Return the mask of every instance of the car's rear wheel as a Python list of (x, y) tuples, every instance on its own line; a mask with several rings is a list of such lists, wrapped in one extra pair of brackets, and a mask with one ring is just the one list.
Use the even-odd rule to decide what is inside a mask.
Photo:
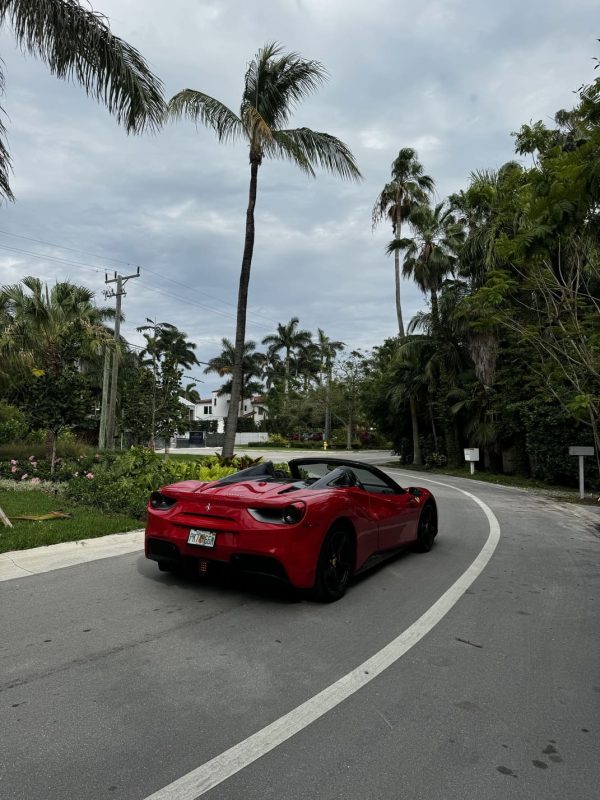
[(321, 602), (333, 602), (341, 598), (345, 593), (348, 584), (354, 570), (354, 540), (348, 529), (340, 525), (336, 525), (331, 528), (324, 539), (319, 557), (313, 591), (314, 597)]
[(159, 571), (164, 572), (169, 572), (173, 570), (173, 565), (171, 562), (165, 561), (159, 561), (158, 563), (158, 567)]
[(437, 512), (433, 503), (427, 502), (422, 509), (418, 524), (417, 537), (415, 548), (418, 552), (429, 552), (433, 545), (437, 532)]

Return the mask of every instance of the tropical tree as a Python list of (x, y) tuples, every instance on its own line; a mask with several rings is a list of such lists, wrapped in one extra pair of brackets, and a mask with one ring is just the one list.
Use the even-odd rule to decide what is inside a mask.
[(138, 328), (146, 340), (146, 347), (142, 352), (143, 364), (151, 368), (153, 377), (151, 413), (151, 433), (150, 446), (154, 448), (154, 438), (157, 433), (165, 439), (165, 450), (167, 450), (169, 441), (175, 432), (186, 430), (189, 422), (187, 410), (180, 402), (181, 396), (193, 401), (200, 400), (194, 390), (195, 383), (183, 387), (182, 380), (184, 371), (199, 363), (194, 352), (196, 345), (186, 339), (188, 335), (170, 323), (161, 323), (148, 319), (149, 324)]
[(368, 362), (365, 354), (358, 350), (354, 350), (336, 363), (335, 375), (330, 388), (329, 400), (331, 404), (331, 414), (342, 423), (346, 429), (346, 449), (350, 450), (351, 448), (356, 425), (360, 418), (362, 407), (361, 403), (366, 371)]
[(265, 353), (257, 353), (257, 359), (261, 367), (261, 376), (267, 390), (273, 389), (277, 386), (282, 385), (284, 377), (284, 365), (278, 353), (274, 351), (268, 351)]
[[(431, 329), (435, 347), (441, 347), (443, 337), (440, 325), (440, 315), (438, 305), (438, 296), (445, 278), (455, 267), (458, 252), (464, 240), (464, 228), (455, 218), (449, 206), (444, 202), (432, 207), (423, 204), (414, 206), (410, 214), (410, 222), (414, 235), (414, 239), (405, 239), (393, 240), (388, 247), (388, 252), (403, 250), (406, 254), (403, 267), (403, 274), (407, 277), (413, 278), (421, 290), (430, 295), (431, 307)], [(458, 459), (453, 437), (454, 427), (445, 403), (449, 389), (449, 372), (443, 363), (441, 366), (439, 396), (440, 414), (445, 422), (447, 444), (453, 462)], [(415, 439), (414, 444), (414, 463), (422, 463), (420, 450)], [(411, 412), (415, 431), (415, 399), (411, 396)]]
[(410, 215), (410, 222), (414, 235), (412, 239), (395, 239), (388, 245), (388, 252), (405, 251), (403, 275), (414, 280), (422, 291), (430, 295), (432, 318), (435, 336), (435, 326), (439, 323), (438, 295), (445, 277), (454, 270), (457, 259), (457, 254), (464, 241), (464, 228), (456, 219), (451, 208), (443, 201), (434, 207), (422, 204), (414, 207)]
[[(162, 95), (162, 84), (152, 73), (140, 53), (133, 47), (112, 33), (104, 16), (82, 5), (76, 0), (0, 0), (0, 25), (9, 24), (17, 41), (23, 50), (39, 58), (47, 64), (52, 74), (62, 79), (74, 79), (81, 84), (87, 94), (106, 105), (109, 111), (127, 131), (136, 133), (146, 129), (157, 129), (163, 121), (165, 105)], [(6, 129), (0, 118), (0, 196), (10, 200), (14, 199), (9, 182), (10, 158), (6, 142)], [(0, 95), (4, 87), (3, 63), (0, 61)]]
[(286, 324), (278, 323), (276, 334), (271, 334), (263, 338), (262, 344), (267, 345), (270, 352), (277, 353), (283, 350), (284, 354), (284, 393), (286, 396), (289, 392), (291, 365), (293, 356), (297, 356), (312, 343), (312, 334), (308, 331), (298, 329), (299, 321), (298, 317), (294, 317)]
[(306, 347), (300, 349), (291, 359), (291, 366), (293, 373), (293, 383), (304, 393), (308, 392), (311, 382), (318, 382), (320, 363), (318, 349), (315, 343), (311, 341)]
[(4, 325), (0, 333), (0, 353), (8, 375), (8, 391), (21, 398), (20, 407), (27, 400), (32, 424), (48, 429), (47, 445), (49, 458), (54, 462), (56, 436), (61, 428), (81, 420), (86, 411), (78, 400), (82, 395), (81, 374), (98, 361), (102, 346), (112, 346), (112, 331), (103, 323), (114, 316), (114, 309), (98, 307), (93, 303), (94, 292), (64, 280), (50, 288), (36, 277), (25, 277), (19, 284), (5, 286), (0, 289), (0, 306), (3, 310)]
[[(395, 242), (400, 240), (402, 223), (408, 219), (411, 210), (415, 204), (426, 202), (434, 187), (434, 180), (423, 172), (423, 168), (418, 160), (416, 151), (411, 148), (402, 148), (391, 166), (391, 181), (386, 184), (375, 202), (372, 214), (372, 224), (374, 229), (385, 217), (391, 222)], [(400, 264), (401, 249), (394, 249), (395, 263), (395, 294), (399, 335), (404, 337), (404, 328), (401, 305)]]
[(296, 105), (323, 84), (326, 74), (323, 65), (316, 61), (303, 59), (295, 52), (284, 54), (280, 45), (271, 42), (260, 49), (246, 71), (239, 116), (219, 101), (199, 91), (186, 89), (174, 96), (168, 105), (172, 118), (187, 117), (195, 122), (200, 122), (213, 129), (220, 141), (244, 139), (249, 146), (250, 181), (245, 238), (238, 292), (236, 331), (231, 397), (223, 454), (230, 457), (233, 453), (243, 370), (243, 352), (245, 340), (247, 300), (255, 233), (254, 212), (256, 203), (258, 170), (264, 158), (288, 159), (312, 177), (317, 166), (343, 178), (356, 179), (361, 177), (352, 153), (344, 143), (329, 134), (305, 128), (290, 129), (286, 126)]
[[(256, 346), (255, 341), (247, 341), (244, 346), (243, 359), (242, 383), (240, 401), (242, 409), (244, 399), (250, 395), (262, 391), (262, 385), (259, 380), (262, 374), (262, 354), (255, 352)], [(204, 370), (204, 374), (216, 373), (221, 377), (229, 376), (227, 381), (221, 387), (219, 393), (222, 395), (231, 394), (232, 380), (230, 376), (233, 374), (235, 350), (233, 343), (227, 338), (223, 336), (222, 343), (223, 350), (220, 355), (211, 359)]]

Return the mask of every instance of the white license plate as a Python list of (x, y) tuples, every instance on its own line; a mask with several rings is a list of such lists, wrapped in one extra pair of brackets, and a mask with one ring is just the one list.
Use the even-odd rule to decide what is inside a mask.
[(207, 547), (214, 547), (216, 538), (216, 532), (202, 529), (191, 529), (188, 536), (188, 544), (199, 545)]

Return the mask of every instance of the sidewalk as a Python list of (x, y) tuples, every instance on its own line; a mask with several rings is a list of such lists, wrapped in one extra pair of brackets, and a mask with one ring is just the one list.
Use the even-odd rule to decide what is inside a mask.
[(94, 539), (88, 539), (4, 553), (0, 555), (0, 582), (21, 578), (101, 559), (143, 550), (144, 540), (144, 530), (140, 529), (120, 534), (112, 534)]

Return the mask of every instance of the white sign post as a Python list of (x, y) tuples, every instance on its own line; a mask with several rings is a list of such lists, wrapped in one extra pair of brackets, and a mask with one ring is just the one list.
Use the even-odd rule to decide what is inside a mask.
[(479, 461), (479, 448), (464, 448), (464, 455), (465, 461), (470, 462), (470, 473), (474, 475), (475, 469), (475, 462)]
[(584, 499), (584, 456), (592, 456), (596, 453), (594, 447), (578, 446), (569, 446), (569, 455), (579, 457), (579, 493), (580, 499)]

